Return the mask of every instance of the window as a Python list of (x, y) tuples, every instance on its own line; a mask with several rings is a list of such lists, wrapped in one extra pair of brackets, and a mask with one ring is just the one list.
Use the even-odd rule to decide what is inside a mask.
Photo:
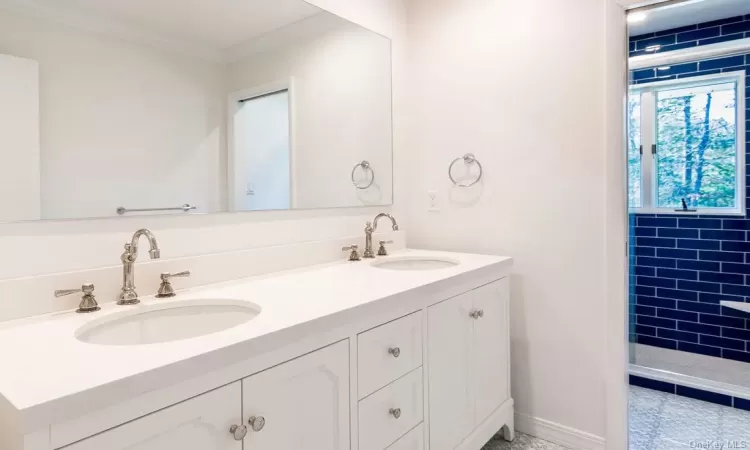
[(745, 92), (745, 71), (632, 86), (628, 103), (628, 153), (629, 207), (637, 212), (693, 214), (744, 214)]

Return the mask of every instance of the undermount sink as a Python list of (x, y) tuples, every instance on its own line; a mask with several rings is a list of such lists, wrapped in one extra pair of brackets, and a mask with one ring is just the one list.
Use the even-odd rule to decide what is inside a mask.
[(460, 264), (458, 261), (446, 258), (408, 257), (399, 257), (382, 260), (379, 260), (372, 263), (373, 266), (380, 269), (407, 271), (424, 271), (444, 269), (456, 266)]
[(195, 299), (168, 303), (142, 304), (135, 308), (110, 314), (83, 326), (76, 331), (75, 335), (78, 340), (89, 344), (127, 346), (163, 343), (193, 338), (227, 330), (250, 321), (260, 314), (261, 308), (249, 302), (239, 300), (219, 299)]

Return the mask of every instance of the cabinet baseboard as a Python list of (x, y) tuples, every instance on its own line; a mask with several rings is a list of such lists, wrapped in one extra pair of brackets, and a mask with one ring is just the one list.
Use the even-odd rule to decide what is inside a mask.
[(592, 450), (603, 450), (607, 447), (605, 438), (543, 419), (522, 414), (515, 413), (515, 425), (518, 432), (524, 433), (566, 447), (573, 449)]

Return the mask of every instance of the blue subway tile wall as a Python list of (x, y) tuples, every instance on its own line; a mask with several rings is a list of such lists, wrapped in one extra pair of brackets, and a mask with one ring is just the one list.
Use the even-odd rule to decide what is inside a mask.
[[(712, 44), (750, 37), (750, 15), (746, 15), (710, 22), (693, 25), (669, 30), (630, 37), (630, 56), (635, 56), (659, 52), (664, 52), (699, 46)], [(716, 62), (706, 62), (701, 70), (712, 70), (717, 65), (722, 66), (727, 62), (719, 62), (715, 60)], [(669, 72), (662, 75), (675, 75), (681, 73), (680, 70), (686, 70), (690, 68), (690, 63), (678, 69), (674, 68)], [(733, 65), (744, 65), (742, 63)]]
[[(741, 361), (750, 363), (750, 314), (720, 306), (722, 300), (750, 302), (750, 222), (748, 218), (705, 216), (677, 217), (673, 215), (630, 214), (630, 332), (632, 341), (642, 344)], [(660, 52), (742, 38), (750, 37), (750, 15), (699, 24), (630, 38), (630, 55), (634, 56), (646, 53), (646, 47), (658, 45)], [(743, 70), (750, 74), (750, 54), (674, 65), (668, 68), (651, 68), (632, 71), (633, 84)], [(746, 114), (750, 121), (750, 108)]]
[[(749, 232), (725, 228), (723, 222), (736, 219), (691, 219), (636, 215), (631, 216), (631, 240), (634, 244), (631, 249), (631, 316), (636, 320), (631, 325), (631, 339), (638, 343), (746, 362), (750, 362), (750, 315), (719, 305), (722, 300), (750, 302), (750, 271)], [(711, 228), (701, 228), (705, 223)]]

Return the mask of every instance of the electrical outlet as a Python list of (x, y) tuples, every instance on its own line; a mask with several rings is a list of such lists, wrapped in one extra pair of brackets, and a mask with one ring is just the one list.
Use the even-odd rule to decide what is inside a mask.
[(438, 212), (439, 210), (438, 204), (439, 194), (438, 190), (434, 189), (433, 190), (429, 190), (427, 191), (428, 197), (428, 211), (433, 212)]

